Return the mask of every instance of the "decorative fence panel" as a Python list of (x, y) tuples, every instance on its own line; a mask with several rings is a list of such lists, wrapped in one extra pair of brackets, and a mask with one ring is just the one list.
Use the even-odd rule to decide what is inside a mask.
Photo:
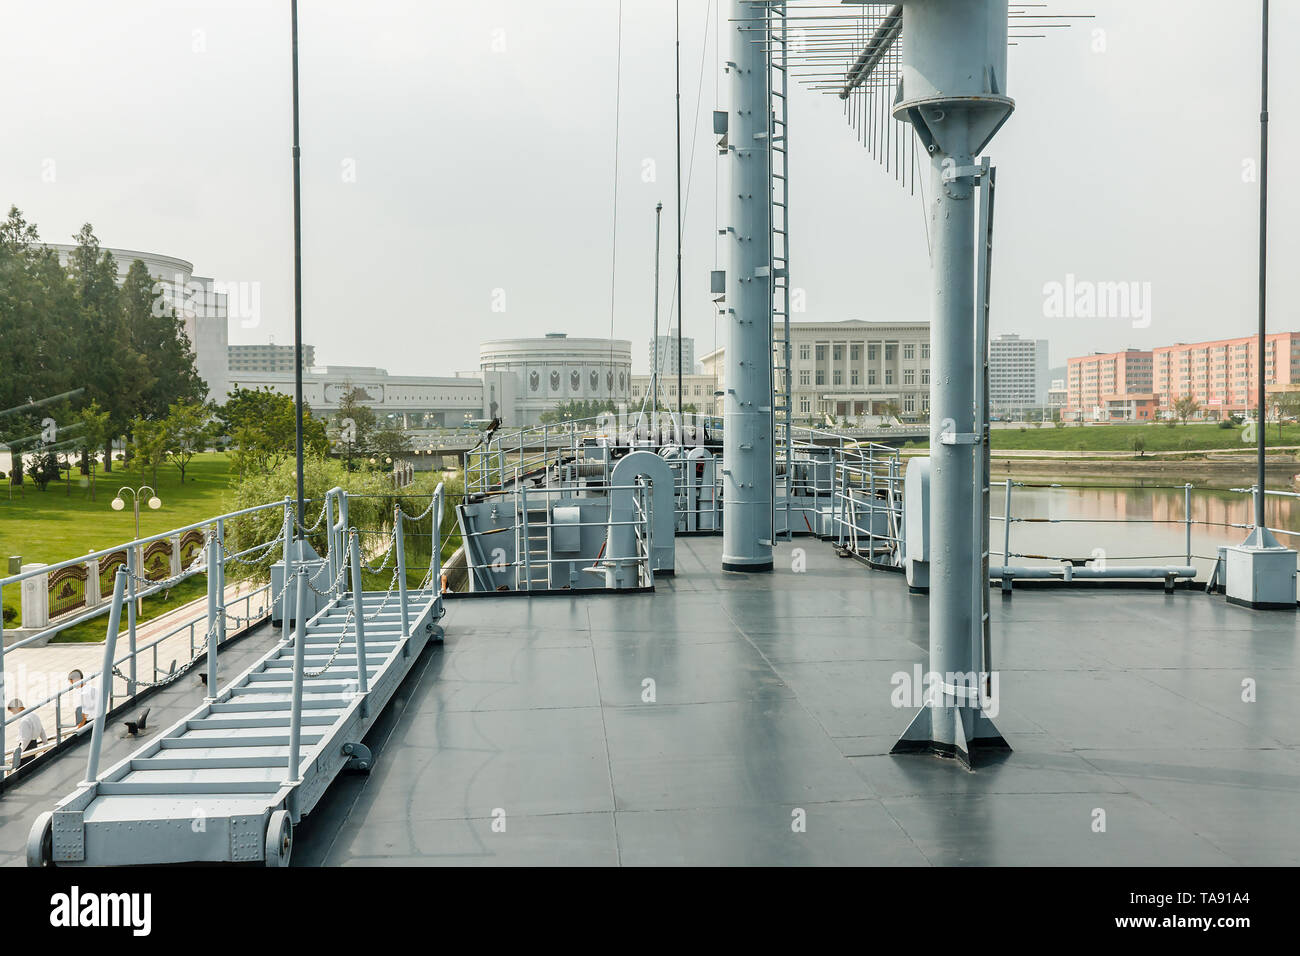
[(182, 570), (189, 568), (204, 546), (205, 537), (201, 529), (191, 529), (180, 536), (180, 566)]
[(150, 581), (158, 581), (169, 577), (171, 572), (172, 546), (172, 539), (161, 539), (150, 543), (145, 547), (143, 555), (143, 562), (144, 577)]
[(83, 608), (86, 604), (86, 591), (89, 573), (85, 565), (73, 565), (58, 570), (49, 575), (48, 584), (49, 600), (48, 613), (51, 618)]
[(99, 585), (101, 597), (106, 598), (112, 596), (115, 576), (118, 568), (127, 565), (127, 553), (124, 549), (110, 553), (99, 560)]

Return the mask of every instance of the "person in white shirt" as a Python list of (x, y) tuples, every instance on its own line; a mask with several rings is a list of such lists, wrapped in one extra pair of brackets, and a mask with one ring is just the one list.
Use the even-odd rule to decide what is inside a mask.
[(34, 749), (45, 741), (45, 732), (38, 715), (35, 710), (24, 713), (25, 709), (21, 699), (15, 698), (8, 702), (8, 712), (13, 715), (23, 715), (19, 721), (17, 738), (19, 751), (24, 754)]
[[(74, 717), (77, 729), (84, 727), (93, 720), (97, 711), (98, 691), (95, 680), (85, 680), (82, 671), (77, 668), (68, 673), (69, 684), (73, 686)], [(75, 687), (80, 682), (80, 688)]]

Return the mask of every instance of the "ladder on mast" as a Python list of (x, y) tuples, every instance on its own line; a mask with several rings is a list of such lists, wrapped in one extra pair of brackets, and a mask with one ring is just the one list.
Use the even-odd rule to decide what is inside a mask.
[[(786, 0), (772, 0), (766, 7), (766, 61), (769, 75), (768, 92), (768, 137), (771, 204), (769, 250), (772, 302), (769, 318), (773, 357), (772, 369), (771, 434), (773, 448), (783, 448), (784, 472), (783, 492), (778, 493), (777, 454), (773, 453), (772, 512), (772, 542), (791, 539), (790, 505), (793, 479), (791, 443), (792, 405), (788, 228), (788, 93), (789, 89), (787, 17)], [(778, 511), (784, 511), (784, 524), (778, 523)]]

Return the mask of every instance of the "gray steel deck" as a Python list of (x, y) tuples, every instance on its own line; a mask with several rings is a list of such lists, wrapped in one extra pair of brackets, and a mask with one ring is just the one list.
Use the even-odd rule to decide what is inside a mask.
[[(1002, 676), (1000, 726), (1015, 751), (973, 774), (938, 758), (886, 755), (914, 711), (891, 705), (891, 675), (927, 661), (927, 599), (908, 594), (899, 575), (869, 571), (816, 540), (795, 541), (807, 554), (807, 572), (790, 571), (790, 544), (780, 547), (775, 574), (748, 576), (720, 572), (720, 538), (677, 538), (677, 577), (658, 580), (656, 594), (448, 600), (445, 645), (429, 647), (366, 740), (377, 755), (372, 774), (342, 776), (296, 833), (294, 864), (997, 864), (1033, 865), (1300, 864), (1300, 712), (1296, 614), (1245, 610), (1197, 592), (1021, 590), (1008, 602), (993, 594), (994, 665)], [(1242, 703), (1242, 681), (1256, 681), (1258, 702)], [(796, 807), (807, 811), (806, 833), (791, 832)], [(644, 679), (655, 680), (657, 703), (642, 703)], [(1106, 813), (1106, 833), (1092, 832), (1096, 809)], [(492, 829), (497, 809), (505, 811), (505, 832)]]

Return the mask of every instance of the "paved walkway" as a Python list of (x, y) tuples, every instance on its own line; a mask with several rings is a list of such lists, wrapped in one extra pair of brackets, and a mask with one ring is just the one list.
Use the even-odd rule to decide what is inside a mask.
[[(4, 692), (6, 698), (18, 697), (30, 705), (68, 687), (66, 676), (72, 669), (79, 669), (88, 676), (99, 674), (105, 645), (101, 643), (53, 643), (40, 647), (6, 648), (4, 660)], [(136, 681), (148, 682), (165, 675), (174, 660), (178, 668), (183, 667), (202, 646), (206, 630), (207, 600), (204, 596), (137, 626), (136, 645), (140, 649)], [(256, 621), (268, 616), (268, 596), (261, 585), (240, 582), (226, 587), (225, 596), (229, 616), (226, 633), (232, 635), (247, 628), (247, 617)], [(64, 737), (73, 726), (74, 697), (66, 693), (61, 697), (58, 711), (53, 700), (37, 710), (48, 738), (57, 737), (56, 727), (61, 725)], [(129, 657), (128, 637), (121, 633), (116, 656), (119, 668), (126, 674)], [(115, 677), (113, 694), (118, 701), (124, 698), (128, 691), (126, 679)], [(6, 746), (12, 745), (17, 723), (7, 726)], [(161, 637), (154, 647), (147, 646)]]

